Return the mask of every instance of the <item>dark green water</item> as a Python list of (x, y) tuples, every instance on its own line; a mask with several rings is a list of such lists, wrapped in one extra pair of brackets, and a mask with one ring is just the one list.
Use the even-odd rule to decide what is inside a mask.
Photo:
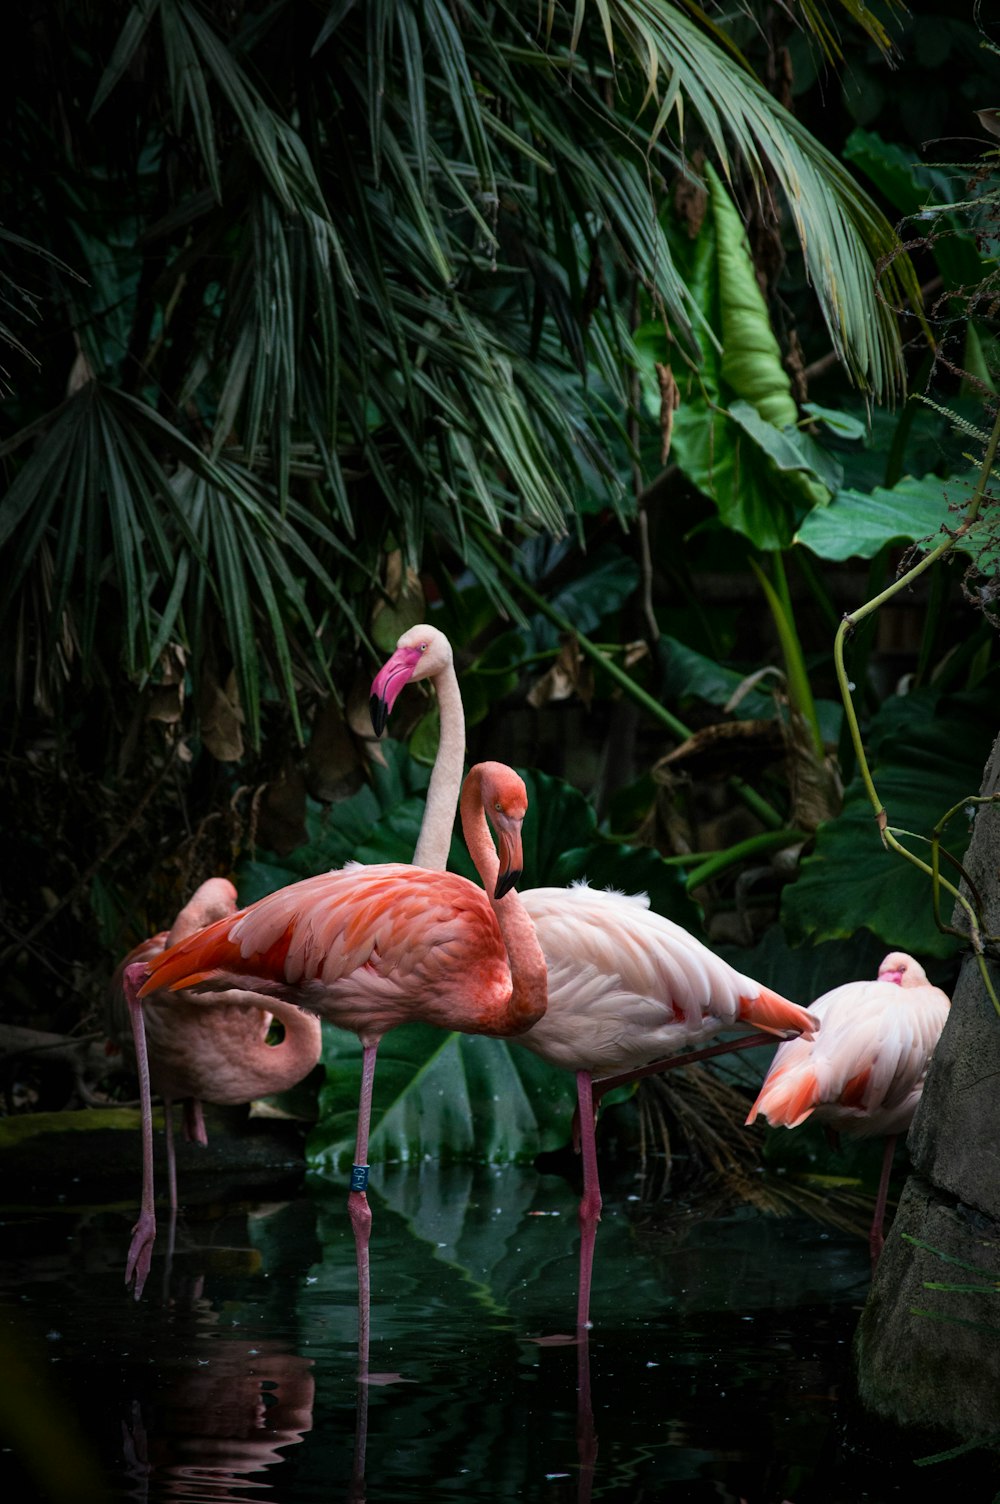
[[(747, 1211), (706, 1219), (695, 1202), (651, 1210), (613, 1186), (598, 1237), (590, 1339), (583, 1349), (571, 1340), (576, 1296), (576, 1191), (565, 1179), (532, 1171), (421, 1167), (373, 1171), (372, 1328), (369, 1383), (357, 1385), (356, 1264), (342, 1185), (312, 1181), (290, 1201), (208, 1204), (181, 1216), (169, 1273), (163, 1220), (147, 1294), (137, 1306), (123, 1291), (123, 1265), (134, 1208), (0, 1212), (0, 1367), (4, 1380), (0, 1499), (37, 1499), (342, 1501), (652, 1501), (765, 1504), (935, 1499), (960, 1486), (969, 1504), (994, 1498), (981, 1458), (914, 1467), (926, 1445), (864, 1422), (851, 1396), (850, 1342), (868, 1280), (866, 1243), (799, 1217), (776, 1219)], [(41, 1491), (37, 1469), (62, 1456), (70, 1475), (62, 1493)]]

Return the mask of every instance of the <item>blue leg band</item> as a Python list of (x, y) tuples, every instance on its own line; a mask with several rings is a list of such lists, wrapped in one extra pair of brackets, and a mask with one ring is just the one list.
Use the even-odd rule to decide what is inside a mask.
[(351, 1172), (350, 1187), (351, 1192), (366, 1192), (368, 1187), (370, 1167), (366, 1165), (354, 1165)]

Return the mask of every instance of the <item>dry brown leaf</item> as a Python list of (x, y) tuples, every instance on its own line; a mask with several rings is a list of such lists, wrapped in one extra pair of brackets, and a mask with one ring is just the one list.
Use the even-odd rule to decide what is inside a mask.
[(224, 689), (207, 669), (203, 675), (198, 697), (198, 708), (202, 739), (207, 750), (221, 762), (238, 761), (243, 755), (244, 747), (242, 729), (244, 719), (234, 672), (230, 672)]
[[(331, 802), (355, 792), (363, 780), (363, 761), (343, 711), (334, 698), (330, 697), (319, 709), (314, 718), (311, 737), (305, 760), (305, 776), (310, 795), (320, 801)], [(372, 727), (368, 717), (367, 736), (372, 737)]]
[(1000, 137), (1000, 110), (992, 108), (976, 111), (977, 117), (983, 128), (995, 137)]
[(674, 412), (679, 409), (681, 402), (680, 391), (675, 380), (670, 366), (656, 362), (655, 367), (659, 383), (660, 399), (660, 424), (661, 442), (660, 463), (665, 466), (670, 453)]
[(386, 653), (393, 652), (400, 635), (425, 619), (427, 613), (424, 592), (418, 573), (410, 566), (404, 567), (402, 551), (395, 550), (386, 555), (385, 572), (383, 587), (387, 599), (379, 597), (373, 606), (371, 620), (371, 637), (376, 646)]
[(66, 396), (71, 397), (94, 379), (94, 370), (87, 356), (79, 344), (79, 338), (75, 335), (77, 350), (67, 381)]
[(797, 712), (792, 712), (789, 723), (784, 725), (787, 747), (788, 768), (791, 797), (791, 823), (802, 830), (815, 831), (820, 824), (839, 815), (843, 800), (843, 791), (836, 759), (830, 756), (818, 757), (809, 727)]
[[(691, 239), (696, 239), (699, 233), (707, 211), (708, 197), (704, 188), (691, 177), (681, 173), (674, 183), (674, 201), (677, 212)], [(703, 153), (697, 151), (692, 158), (692, 166), (699, 172), (703, 159)]]
[(780, 722), (776, 720), (742, 720), (718, 722), (702, 728), (665, 756), (657, 766), (665, 765), (678, 769), (680, 765), (694, 778), (719, 778), (736, 774), (745, 778), (749, 770), (769, 765), (785, 755), (785, 740)]
[(162, 684), (154, 687), (148, 692), (146, 714), (147, 719), (169, 724), (176, 724), (182, 719), (184, 703), (183, 684)]
[(540, 708), (547, 703), (566, 700), (578, 696), (589, 710), (593, 695), (593, 674), (589, 661), (583, 658), (576, 636), (567, 636), (562, 641), (559, 654), (554, 664), (532, 687), (525, 698), (535, 708)]
[(307, 839), (305, 820), (306, 802), (306, 784), (302, 773), (297, 767), (288, 767), (275, 779), (268, 783), (256, 805), (256, 841), (282, 855), (289, 853)]

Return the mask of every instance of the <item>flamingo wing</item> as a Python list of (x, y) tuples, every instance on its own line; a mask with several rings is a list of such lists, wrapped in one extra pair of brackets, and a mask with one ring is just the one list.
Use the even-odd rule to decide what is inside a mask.
[(793, 1040), (779, 1047), (747, 1122), (752, 1122), (760, 1111), (772, 1124), (795, 1127), (814, 1111), (819, 1120), (861, 1137), (901, 1132), (910, 1124), (929, 1063), (949, 1009), (945, 995), (932, 987), (905, 990), (890, 982), (865, 981), (845, 984), (818, 998), (809, 1010), (820, 1020), (820, 1030), (811, 1038)]
[(744, 1026), (811, 1030), (816, 1026), (808, 1012), (742, 976), (680, 926), (650, 910), (646, 895), (625, 895), (577, 884), (570, 888), (526, 889), (521, 896), (545, 955), (549, 980), (548, 1012), (519, 1042), (561, 1067), (603, 1076), (633, 1069), (707, 1041), (724, 1028)]
[(181, 989), (207, 993), (241, 986), (257, 994), (287, 999), (357, 1031), (363, 1039), (376, 1038), (396, 1024), (417, 1016), (445, 1028), (468, 1028), (511, 993), (510, 966), (497, 922), (482, 890), (457, 875), (397, 864), (353, 865), (309, 878), (280, 890), (184, 940), (155, 959), (140, 994)]

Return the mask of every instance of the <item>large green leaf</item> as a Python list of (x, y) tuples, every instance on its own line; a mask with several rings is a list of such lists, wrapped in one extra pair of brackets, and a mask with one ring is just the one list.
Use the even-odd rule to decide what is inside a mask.
[[(497, 1163), (527, 1162), (544, 1150), (557, 1148), (567, 1140), (576, 1086), (572, 1074), (554, 1070), (528, 1051), (506, 1041), (439, 1030), (415, 1023), (389, 1032), (380, 1046), (376, 1071), (369, 1158), (372, 1163), (426, 1158)], [(320, 1119), (308, 1138), (307, 1151), (310, 1164), (339, 1170), (350, 1165), (354, 1150), (362, 1048), (353, 1033), (325, 1027), (323, 1060), (328, 1074), (319, 1101)]]
[[(943, 527), (955, 527), (967, 507), (978, 478), (974, 473), (944, 478), (931, 474), (918, 478), (906, 476), (890, 489), (875, 487), (869, 494), (848, 488), (838, 492), (828, 506), (810, 512), (798, 529), (793, 540), (823, 559), (841, 561), (854, 557), (871, 558), (887, 544), (901, 542), (926, 542), (929, 548), (943, 541)], [(957, 540), (954, 547), (979, 559), (987, 541), (982, 523)], [(991, 569), (996, 567), (995, 550), (982, 563)]]
[(685, 374), (679, 371), (660, 321), (639, 327), (636, 336), (646, 411), (659, 420), (661, 396), (655, 364), (671, 364), (682, 395), (673, 420), (671, 457), (698, 489), (715, 502), (724, 525), (748, 537), (761, 550), (787, 547), (797, 522), (813, 507), (826, 503), (836, 471), (819, 446), (795, 430), (797, 412), (762, 295), (757, 284), (742, 222), (717, 174), (706, 169), (712, 213), (706, 217), (692, 246), (685, 231), (672, 224), (671, 243), (709, 332), (702, 342), (702, 361), (696, 371)]
[[(529, 566), (525, 571), (528, 581), (545, 593), (553, 609), (572, 621), (581, 633), (591, 636), (602, 622), (613, 616), (633, 595), (639, 584), (639, 570), (635, 561), (618, 544), (605, 544), (591, 554), (579, 557), (571, 579), (555, 588), (546, 578), (554, 572), (564, 573), (572, 554), (566, 543), (547, 544), (538, 540), (522, 549), (522, 560)], [(522, 629), (527, 653), (554, 647), (558, 639), (557, 630), (546, 617), (536, 613), (531, 619), (527, 630)]]
[[(819, 828), (814, 852), (802, 861), (799, 877), (782, 894), (782, 923), (793, 944), (848, 938), (867, 928), (890, 947), (904, 949), (917, 955), (946, 956), (954, 952), (956, 941), (940, 932), (933, 921), (931, 878), (881, 845), (870, 801), (859, 778), (847, 788), (841, 815)], [(983, 770), (997, 727), (995, 676), (974, 692), (945, 697), (927, 689), (889, 699), (874, 719), (867, 738), (873, 777), (891, 826), (929, 838), (935, 822), (964, 797), (978, 793)], [(960, 815), (951, 820), (944, 844), (960, 860), (969, 841), (969, 821)], [(929, 861), (929, 847), (923, 841), (902, 838), (922, 861)], [(951, 901), (942, 894), (942, 915), (951, 916)], [(942, 873), (954, 882), (954, 869), (942, 860)]]
[[(682, 707), (695, 698), (724, 709), (745, 683), (747, 676), (694, 649), (677, 639), (663, 634), (657, 644), (662, 673), (662, 693), (670, 701)], [(766, 677), (742, 692), (730, 712), (735, 719), (772, 719), (780, 713), (773, 689), (782, 689), (781, 679)], [(839, 701), (820, 699), (814, 703), (824, 741), (837, 742), (844, 709)]]

